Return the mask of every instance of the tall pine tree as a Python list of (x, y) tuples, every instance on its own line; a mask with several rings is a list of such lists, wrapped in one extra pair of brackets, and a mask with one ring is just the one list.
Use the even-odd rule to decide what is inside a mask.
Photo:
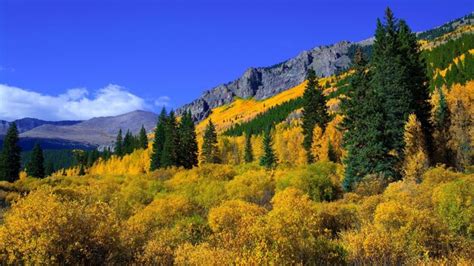
[(384, 145), (384, 141), (383, 128), (384, 124), (382, 110), (382, 106), (370, 84), (371, 74), (367, 69), (367, 62), (365, 61), (361, 50), (359, 49), (356, 53), (354, 65), (355, 72), (351, 78), (350, 85), (347, 96), (342, 102), (341, 107), (344, 113), (344, 120), (342, 126), (346, 131), (344, 135), (344, 146), (347, 151), (347, 155), (344, 161), (345, 167), (345, 178), (343, 184), (344, 190), (351, 190), (353, 186), (365, 176), (369, 174), (377, 173), (390, 165), (391, 159), (386, 157), (387, 151)]
[(119, 129), (119, 131), (116, 138), (114, 152), (117, 156), (122, 157), (124, 154), (123, 140), (122, 133), (122, 129)]
[(27, 163), (26, 171), (28, 175), (29, 176), (39, 178), (43, 178), (45, 177), (44, 158), (43, 151), (41, 147), (38, 143), (36, 143), (32, 151), (31, 158), (28, 164)]
[(266, 167), (264, 168), (270, 169), (276, 166), (277, 162), (277, 159), (274, 151), (272, 145), (273, 147), (273, 142), (271, 133), (271, 129), (270, 128), (264, 131), (263, 142), (264, 153), (260, 159), (260, 165)]
[(134, 148), (134, 137), (130, 131), (128, 129), (123, 140), (123, 153), (126, 154), (130, 154), (133, 152)]
[(320, 126), (323, 132), (329, 120), (329, 116), (327, 110), (326, 104), (326, 100), (323, 94), (322, 95), (322, 90), (319, 86), (317, 78), (313, 69), (309, 69), (306, 77), (308, 81), (303, 96), (303, 108), (302, 125), (304, 138), (303, 145), (306, 151), (308, 164), (314, 162), (314, 157), (311, 151), (312, 144), (313, 140), (313, 131), (316, 125)]
[(219, 163), (219, 160), (220, 161), (218, 156), (219, 152), (217, 145), (218, 141), (217, 140), (217, 135), (215, 127), (211, 120), (209, 120), (209, 122), (205, 130), (203, 139), (202, 150), (201, 148), (202, 156), (202, 162), (207, 163)]
[(151, 159), (150, 170), (152, 171), (157, 169), (161, 167), (161, 160), (163, 152), (163, 148), (165, 140), (165, 128), (167, 121), (167, 115), (166, 110), (167, 109), (163, 108), (158, 118), (157, 125), (154, 132), (154, 142), (153, 142)]
[(252, 136), (251, 133), (246, 133), (245, 138), (245, 144), (244, 159), (246, 163), (254, 162), (253, 161), (254, 159), (252, 146), (251, 139)]
[(11, 124), (4, 139), (3, 147), (2, 151), (0, 155), (0, 180), (8, 181), (13, 182), (19, 178), (19, 176), (21, 165), (21, 149), (18, 145), (19, 139), (19, 133), (17, 127), (15, 123), (11, 123)]
[(179, 165), (187, 169), (191, 169), (193, 167), (198, 165), (198, 147), (196, 137), (195, 126), (190, 111), (186, 111), (183, 115), (180, 122), (178, 130), (179, 141), (178, 154), (179, 161)]
[(399, 25), (399, 37), (402, 63), (407, 69), (405, 78), (412, 97), (411, 101), (410, 112), (415, 114), (421, 125), (428, 155), (428, 160), (433, 157), (434, 153), (433, 126), (430, 120), (431, 103), (429, 102), (430, 98), (429, 79), (427, 73), (427, 65), (421, 53), (421, 49), (415, 33), (414, 34), (404, 20), (400, 20)]
[(148, 147), (148, 139), (146, 130), (143, 125), (142, 126), (139, 133), (139, 144), (138, 148), (145, 149), (149, 148)]
[(177, 133), (177, 121), (173, 111), (171, 111), (166, 121), (164, 131), (164, 140), (162, 154), (160, 161), (161, 167), (166, 167), (177, 166), (179, 165), (178, 160), (178, 153), (179, 139)]

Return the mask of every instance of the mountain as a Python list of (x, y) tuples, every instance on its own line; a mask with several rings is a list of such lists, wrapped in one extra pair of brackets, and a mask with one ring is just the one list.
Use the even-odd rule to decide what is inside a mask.
[(347, 69), (350, 65), (354, 44), (344, 41), (333, 45), (316, 47), (308, 51), (304, 51), (294, 58), (270, 67), (249, 68), (241, 77), (231, 82), (220, 85), (210, 90), (204, 92), (201, 97), (195, 100), (191, 103), (187, 104), (176, 110), (177, 115), (181, 114), (186, 110), (191, 110), (194, 121), (201, 121), (209, 115), (211, 109), (227, 104), (238, 98), (253, 98), (260, 100), (268, 98), (288, 89), (296, 86), (304, 81), (306, 73), (308, 69), (313, 69), (319, 76), (324, 77), (332, 75)]
[(20, 134), (20, 138), (26, 138), (54, 140), (59, 140), (68, 142), (79, 143), (83, 145), (98, 146), (103, 146), (112, 145), (112, 144), (120, 128), (125, 132), (129, 130), (134, 134), (138, 133), (142, 124), (149, 133), (155, 126), (156, 124), (157, 115), (151, 112), (141, 111), (135, 111), (118, 116), (102, 117), (95, 118), (72, 125), (56, 125), (46, 124)]
[[(351, 65), (352, 58), (357, 47), (362, 47), (369, 55), (374, 38), (372, 37), (365, 40), (353, 43), (346, 41), (339, 42), (333, 45), (316, 47), (308, 51), (304, 51), (293, 58), (278, 64), (268, 67), (248, 68), (242, 76), (231, 82), (223, 84), (206, 91), (197, 99), (177, 109), (176, 112), (179, 115), (185, 111), (190, 110), (195, 121), (199, 122), (208, 117), (212, 109), (218, 107), (228, 104), (239, 98), (261, 100), (269, 98), (294, 87), (300, 84), (304, 81), (306, 73), (308, 69), (313, 69), (319, 77), (326, 77), (337, 74), (346, 69)], [(453, 20), (436, 28), (418, 33), (419, 39), (433, 40), (462, 27), (474, 24), (474, 12), (463, 17)]]
[[(83, 121), (48, 121), (32, 118), (23, 118), (14, 121), (12, 122), (16, 123), (18, 129), (20, 133), (22, 133), (43, 125), (67, 126), (73, 125), (81, 122)], [(0, 135), (5, 135), (11, 123), (11, 122), (0, 120)]]

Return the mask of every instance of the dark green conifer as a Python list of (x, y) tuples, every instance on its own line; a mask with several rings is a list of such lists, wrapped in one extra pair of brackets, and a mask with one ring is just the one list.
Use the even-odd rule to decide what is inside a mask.
[(246, 163), (248, 163), (253, 162), (254, 158), (253, 154), (253, 150), (251, 141), (251, 137), (252, 137), (251, 133), (246, 133), (245, 138), (245, 144), (244, 159)]
[(12, 182), (16, 181), (19, 177), (20, 170), (21, 166), (21, 149), (18, 145), (19, 139), (19, 135), (17, 127), (15, 123), (11, 123), (3, 142), (3, 148), (0, 155), (0, 180)]
[(148, 139), (146, 130), (142, 124), (141, 131), (140, 129), (138, 140), (139, 138), (139, 147), (137, 148), (146, 149), (148, 148)]
[(43, 178), (45, 177), (44, 158), (43, 151), (40, 146), (39, 143), (36, 143), (32, 151), (30, 160), (28, 164), (27, 163), (26, 171), (28, 175), (29, 176), (39, 178)]
[(323, 131), (325, 130), (326, 126), (329, 121), (329, 116), (327, 110), (326, 103), (326, 99), (322, 93), (322, 89), (319, 87), (317, 78), (313, 69), (309, 69), (307, 74), (307, 78), (308, 82), (305, 89), (303, 96), (303, 108), (302, 125), (304, 138), (303, 145), (306, 151), (307, 155), (307, 159), (308, 163), (312, 163), (314, 160), (311, 150), (313, 139), (313, 131), (316, 125), (320, 126)]
[(151, 159), (150, 170), (152, 171), (157, 169), (161, 167), (161, 160), (163, 152), (163, 147), (165, 140), (165, 126), (167, 122), (167, 115), (166, 110), (167, 109), (163, 108), (158, 118), (157, 125), (154, 132), (154, 142), (153, 142)]
[(260, 165), (266, 167), (264, 168), (270, 169), (275, 167), (277, 163), (277, 159), (274, 151), (272, 145), (273, 147), (273, 142), (272, 138), (271, 131), (272, 130), (268, 129), (264, 132), (263, 141), (263, 143), (264, 153), (260, 159)]
[(187, 169), (191, 169), (193, 167), (198, 165), (198, 146), (196, 138), (195, 126), (190, 111), (186, 111), (188, 112), (184, 112), (179, 125), (178, 130), (179, 141), (178, 152), (179, 165)]
[(218, 141), (217, 140), (217, 135), (215, 127), (211, 120), (209, 120), (209, 122), (205, 130), (203, 140), (202, 149), (202, 161), (205, 163), (219, 163), (220, 161), (218, 156), (219, 152), (217, 145)]
[(123, 150), (124, 154), (130, 154), (133, 152), (134, 148), (134, 137), (130, 131), (128, 129), (123, 140)]
[(171, 111), (166, 121), (165, 125), (164, 136), (164, 140), (162, 154), (160, 162), (161, 167), (165, 167), (178, 166), (178, 153), (179, 139), (177, 133), (177, 121), (173, 111)]
[(122, 133), (122, 129), (119, 129), (119, 131), (117, 135), (115, 145), (114, 152), (117, 156), (122, 157), (124, 154), (123, 140)]

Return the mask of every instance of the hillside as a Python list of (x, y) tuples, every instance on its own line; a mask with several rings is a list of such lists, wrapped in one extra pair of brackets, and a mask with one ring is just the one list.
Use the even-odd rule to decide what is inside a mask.
[(156, 125), (156, 121), (157, 115), (153, 113), (144, 111), (136, 111), (117, 116), (93, 118), (70, 126), (44, 125), (35, 128), (21, 134), (20, 138), (37, 138), (44, 139), (61, 140), (79, 143), (86, 145), (101, 146), (112, 145), (112, 144), (120, 128), (124, 131), (130, 130), (133, 134), (137, 134), (142, 126), (142, 124), (149, 133)]
[[(387, 8), (383, 22), (378, 22), (375, 37), (356, 44), (338, 44), (344, 53), (336, 55), (334, 46), (316, 48), (300, 57), (269, 68), (250, 69), (242, 78), (204, 93), (203, 97), (179, 110), (179, 118), (172, 112), (159, 114), (138, 111), (115, 117), (96, 118), (69, 126), (43, 125), (21, 134), (107, 143), (112, 143), (117, 130), (128, 128), (138, 136), (126, 135), (117, 141), (115, 151), (74, 151), (48, 155), (74, 158), (75, 164), (45, 177), (35, 174), (42, 168), (42, 151), (38, 148), (28, 156), (31, 160), (25, 169), (15, 168), (16, 133), (10, 133), (0, 159), (0, 264), (147, 265), (474, 265), (474, 34), (470, 25), (472, 14), (422, 34), (414, 33)], [(330, 68), (318, 68), (321, 61), (311, 55), (322, 52), (329, 55)], [(144, 122), (147, 130), (155, 129), (150, 135), (136, 133)], [(337, 71), (340, 62), (349, 64)], [(281, 85), (271, 88), (273, 80)], [(278, 79), (269, 78), (278, 72)]]

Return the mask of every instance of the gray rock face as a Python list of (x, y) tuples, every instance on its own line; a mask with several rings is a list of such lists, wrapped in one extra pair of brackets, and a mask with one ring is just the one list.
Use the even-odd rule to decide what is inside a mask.
[(187, 104), (176, 110), (177, 115), (181, 115), (185, 110), (190, 110), (195, 121), (200, 121), (207, 117), (210, 113), (211, 109), (230, 103), (237, 97), (244, 98), (249, 98), (253, 97), (258, 100), (266, 99), (295, 86), (304, 81), (307, 70), (312, 68), (319, 77), (329, 76), (348, 67), (351, 62), (348, 54), (351, 43), (344, 41), (334, 45), (317, 47), (309, 51), (304, 51), (294, 58), (288, 60), (279, 64), (269, 67), (250, 68), (246, 70), (242, 76), (236, 80), (229, 83), (220, 85), (210, 90), (204, 92), (202, 96), (189, 104)]

